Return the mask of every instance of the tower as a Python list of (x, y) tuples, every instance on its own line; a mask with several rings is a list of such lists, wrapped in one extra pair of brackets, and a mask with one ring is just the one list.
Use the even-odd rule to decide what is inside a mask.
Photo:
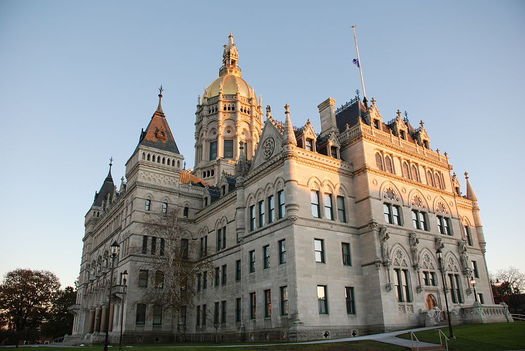
[(253, 158), (260, 136), (263, 124), (262, 120), (261, 99), (257, 97), (254, 90), (242, 77), (242, 72), (239, 66), (239, 53), (232, 34), (230, 34), (228, 44), (224, 46), (222, 66), (219, 71), (219, 77), (212, 82), (205, 90), (197, 105), (195, 128), (195, 174), (215, 186), (223, 172), (234, 175), (237, 162), (242, 159), (249, 161)]

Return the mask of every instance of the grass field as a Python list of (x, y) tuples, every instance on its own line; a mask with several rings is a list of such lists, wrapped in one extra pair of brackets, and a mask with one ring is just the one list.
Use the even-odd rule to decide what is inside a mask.
[[(449, 340), (449, 350), (473, 351), (496, 350), (516, 350), (525, 349), (525, 322), (516, 322), (512, 323), (482, 324), (454, 326), (453, 329), (456, 339)], [(416, 333), (417, 338), (421, 341), (439, 344), (439, 338), (436, 330), (432, 330)], [(448, 336), (448, 326), (441, 330)], [(405, 334), (399, 337), (410, 339), (410, 334)]]
[[(286, 344), (270, 346), (264, 346), (260, 343), (259, 346), (237, 347), (222, 347), (218, 344), (206, 346), (182, 346), (181, 344), (159, 345), (136, 345), (124, 347), (122, 351), (167, 351), (171, 350), (190, 351), (347, 351), (351, 350), (362, 351), (396, 351), (401, 350), (406, 351), (407, 349), (402, 347), (371, 341), (361, 341), (357, 342), (348, 342), (319, 344), (295, 345)], [(41, 351), (63, 351), (67, 350), (84, 351), (103, 351), (103, 344), (97, 346), (75, 347), (70, 348), (62, 347), (42, 347)], [(19, 347), (18, 350), (35, 351), (35, 347)], [(0, 348), (0, 350), (15, 350), (15, 348)], [(111, 347), (110, 350), (118, 351), (118, 347)]]

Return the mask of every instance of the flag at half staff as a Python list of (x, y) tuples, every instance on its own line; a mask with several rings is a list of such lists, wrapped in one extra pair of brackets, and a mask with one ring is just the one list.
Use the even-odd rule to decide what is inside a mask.
[(354, 58), (352, 62), (359, 68), (360, 68), (360, 64), (358, 59), (356, 58)]

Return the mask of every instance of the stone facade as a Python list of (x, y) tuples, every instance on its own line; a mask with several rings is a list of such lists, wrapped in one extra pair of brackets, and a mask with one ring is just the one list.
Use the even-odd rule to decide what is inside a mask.
[[(126, 178), (117, 190), (110, 171), (85, 218), (85, 233), (72, 339), (81, 342), (101, 342), (107, 328), (112, 342), (117, 342), (122, 332), (124, 342), (162, 342), (176, 340), (260, 340), (271, 339), (294, 340), (330, 338), (441, 323), (445, 306), (443, 281), (436, 252), (441, 251), (448, 301), (456, 323), (480, 320), (485, 308), (492, 320), (506, 320), (505, 307), (493, 305), (485, 257), (485, 241), (477, 199), (467, 175), (465, 196), (446, 154), (430, 148), (430, 138), (422, 121), (416, 129), (399, 111), (394, 119), (385, 122), (375, 100), (355, 98), (336, 110), (335, 100), (330, 98), (318, 105), (322, 130), (317, 134), (309, 121), (300, 129), (292, 126), (290, 107), (285, 105), (284, 123), (276, 121), (268, 105), (263, 123), (262, 102), (240, 74), (238, 51), (231, 35), (224, 51), (219, 77), (206, 89), (197, 106), (195, 139), (196, 155), (194, 170), (183, 170), (184, 159), (178, 149), (161, 107), (162, 90), (157, 109), (126, 166)], [(205, 288), (202, 272), (189, 283), (199, 285), (187, 306), (176, 311), (148, 300), (147, 290), (155, 283), (155, 263), (163, 260), (164, 241), (149, 234), (143, 225), (155, 216), (175, 209), (186, 230), (180, 239), (187, 242), (190, 261), (211, 260)], [(121, 250), (115, 261), (112, 284), (110, 246), (116, 240)], [(111, 308), (107, 309), (110, 284), (112, 288)]]

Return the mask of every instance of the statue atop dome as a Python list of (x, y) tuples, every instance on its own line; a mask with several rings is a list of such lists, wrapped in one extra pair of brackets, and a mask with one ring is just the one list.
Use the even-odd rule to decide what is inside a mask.
[(242, 76), (242, 72), (238, 64), (239, 58), (239, 54), (238, 50), (234, 41), (234, 37), (231, 32), (228, 37), (228, 44), (224, 45), (223, 58), (223, 65), (219, 71), (219, 76), (223, 77), (222, 76), (230, 74), (240, 77)]

